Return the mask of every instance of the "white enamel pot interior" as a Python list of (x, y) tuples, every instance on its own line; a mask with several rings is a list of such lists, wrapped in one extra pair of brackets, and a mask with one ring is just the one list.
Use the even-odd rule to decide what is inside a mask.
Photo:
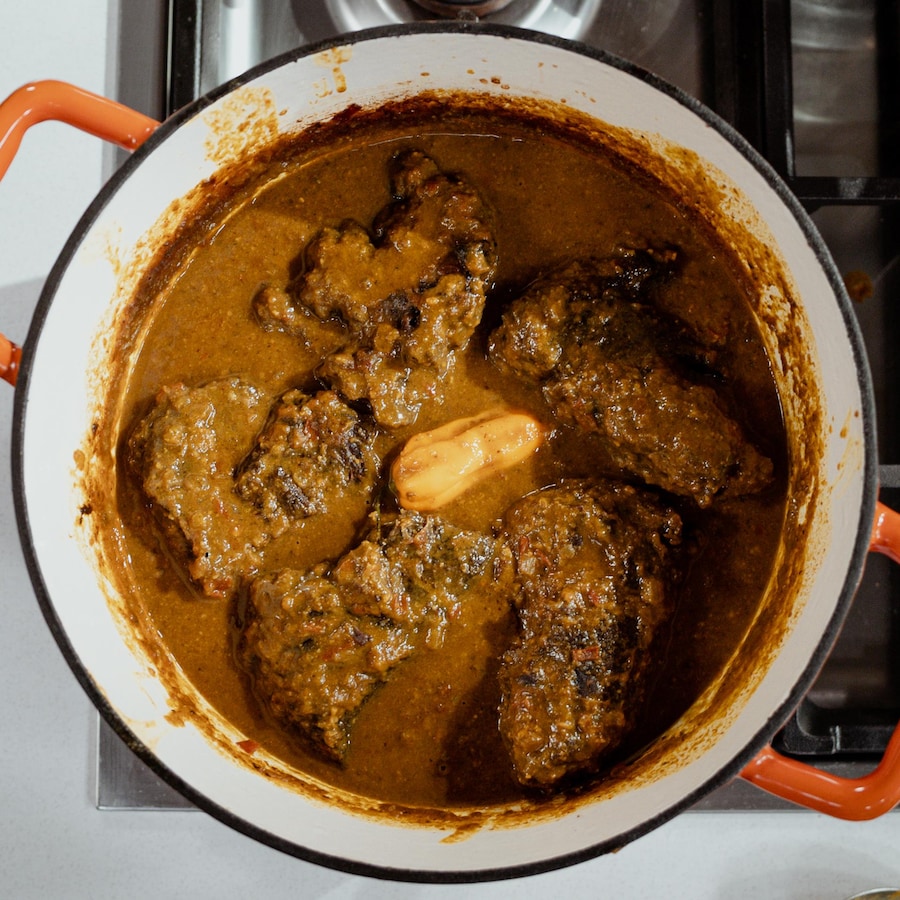
[[(81, 221), (48, 280), (29, 334), (17, 392), (14, 434), (15, 499), (28, 563), (45, 615), (72, 669), (105, 717), (144, 760), (197, 805), (235, 828), (289, 853), (341, 869), (401, 879), (444, 881), (480, 880), (545, 871), (612, 850), (658, 825), (737, 773), (770, 738), (807, 688), (833, 640), (861, 572), (874, 511), (876, 489), (872, 399), (865, 360), (853, 315), (829, 256), (806, 215), (773, 173), (743, 140), (695, 101), (620, 60), (562, 41), (515, 30), (455, 24), (367, 32), (333, 45), (307, 48), (259, 68), (181, 111), (159, 128), (103, 190)], [(150, 255), (147, 235), (158, 234), (174, 200), (188, 194), (230, 156), (253, 149), (250, 143), (330, 117), (354, 103), (367, 107), (433, 88), (553, 101), (633, 134), (644, 155), (671, 159), (674, 146), (699, 160), (720, 201), (700, 214), (750, 234), (743, 262), (763, 271), (761, 308), (789, 423), (793, 458), (816, 453), (792, 500), (793, 515), (805, 534), (801, 572), (793, 578), (791, 605), (772, 647), (749, 664), (739, 648), (734, 659), (746, 670), (743, 686), (719, 712), (688, 712), (662, 741), (671, 749), (635, 771), (634, 781), (550, 814), (486, 818), (461, 811), (455, 823), (411, 826), (309, 796), (262, 759), (248, 766), (227, 749), (241, 739), (198, 695), (194, 702), (207, 727), (172, 712), (173, 700), (144, 648), (130, 638), (127, 621), (96, 551), (82, 487), (84, 460), (79, 457), (102, 397), (111, 329)], [(223, 123), (248, 120), (266, 124), (223, 138)], [(778, 350), (786, 332), (801, 335), (803, 352)]]

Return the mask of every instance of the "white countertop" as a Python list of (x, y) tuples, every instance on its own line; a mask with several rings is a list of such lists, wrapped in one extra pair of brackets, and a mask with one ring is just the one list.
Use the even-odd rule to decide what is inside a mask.
[[(464, 887), (407, 885), (381, 882), (319, 868), (255, 843), (200, 812), (100, 812), (94, 806), (96, 714), (70, 672), (41, 616), (21, 555), (12, 508), (8, 450), (13, 390), (0, 390), (0, 491), (7, 500), (0, 507), (0, 563), (4, 624), (0, 631), (0, 861), (0, 896), (14, 898), (304, 897), (437, 898), (463, 890), (471, 898), (567, 896), (645, 898), (769, 898), (837, 900), (876, 886), (900, 885), (900, 811), (871, 823), (843, 823), (809, 812), (684, 814), (616, 854), (555, 873), (516, 881)], [(44, 279), (66, 238), (100, 186), (106, 153), (98, 141), (53, 122), (32, 129), (0, 190), (0, 330), (21, 342)], [(116, 11), (115, 0), (33, 0), (20, 4), (5, 3), (0, 19), (0, 99), (30, 79), (61, 78), (103, 94), (113, 92), (105, 60)]]

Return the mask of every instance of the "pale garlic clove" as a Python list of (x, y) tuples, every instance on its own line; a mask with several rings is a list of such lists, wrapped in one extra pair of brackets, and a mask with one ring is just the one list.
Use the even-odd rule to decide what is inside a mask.
[(455, 499), (490, 475), (510, 468), (526, 460), (542, 443), (546, 435), (544, 427), (533, 417), (525, 413), (502, 410), (493, 410), (476, 416), (454, 420), (433, 430), (422, 432), (409, 439), (391, 467), (392, 480), (400, 505), (406, 509), (424, 512), (437, 510)]

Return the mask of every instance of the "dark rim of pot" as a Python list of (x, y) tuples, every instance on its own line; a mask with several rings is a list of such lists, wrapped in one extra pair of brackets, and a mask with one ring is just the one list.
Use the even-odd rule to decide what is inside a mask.
[[(46, 621), (70, 668), (105, 720), (145, 764), (192, 803), (239, 832), (295, 857), (348, 873), (395, 881), (431, 883), (471, 883), (523, 877), (560, 869), (614, 851), (688, 809), (704, 795), (734, 779), (774, 735), (807, 692), (837, 636), (859, 582), (867, 552), (877, 496), (877, 469), (873, 391), (862, 337), (842, 280), (822, 239), (805, 210), (780, 177), (742, 136), (696, 99), (635, 64), (579, 42), (513, 27), (455, 21), (428, 22), (371, 29), (304, 46), (258, 65), (172, 114), (120, 167), (84, 213), (49, 274), (32, 319), (15, 396), (12, 441), (13, 494), (19, 532), (28, 570)], [(665, 810), (619, 836), (578, 851), (528, 863), (475, 870), (439, 871), (384, 867), (329, 855), (294, 843), (249, 822), (197, 791), (161, 762), (119, 717), (92, 679), (61, 624), (43, 579), (39, 556), (33, 544), (24, 487), (24, 425), (29, 400), (32, 348), (36, 346), (62, 277), (87, 232), (122, 184), (152, 151), (186, 121), (229, 92), (274, 69), (329, 48), (375, 40), (400, 38), (421, 33), (480, 34), (548, 45), (582, 55), (619, 70), (660, 91), (711, 126), (757, 169), (797, 222), (827, 276), (839, 306), (856, 364), (862, 397), (865, 447), (864, 492), (850, 564), (832, 617), (811, 659), (789, 694), (745, 748), (702, 785)]]

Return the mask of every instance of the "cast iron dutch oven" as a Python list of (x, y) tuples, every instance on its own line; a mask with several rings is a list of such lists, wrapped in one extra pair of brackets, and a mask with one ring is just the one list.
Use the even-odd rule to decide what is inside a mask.
[[(16, 387), (13, 450), (15, 503), (24, 551), (42, 611), (75, 674), (101, 712), (141, 758), (198, 806), (250, 836), (303, 858), (345, 870), (401, 879), (433, 881), (483, 880), (545, 871), (616, 849), (687, 808), (705, 793), (738, 776), (799, 803), (845, 818), (870, 818), (888, 810), (900, 799), (900, 738), (896, 734), (883, 761), (870, 776), (850, 783), (780, 757), (767, 744), (809, 687), (838, 632), (870, 549), (899, 555), (898, 517), (879, 503), (872, 392), (864, 351), (842, 282), (814, 226), (776, 175), (742, 138), (697, 102), (626, 62), (576, 44), (523, 31), (457, 23), (373, 31), (300, 50), (259, 67), (181, 110), (162, 124), (58, 81), (26, 85), (0, 106), (0, 172), (5, 171), (27, 126), (49, 117), (64, 120), (135, 151), (87, 210), (49, 276), (22, 352), (7, 341), (0, 364)], [(692, 193), (696, 213), (729, 238), (758, 288), (759, 313), (783, 402), (791, 454), (789, 515), (776, 567), (757, 619), (721, 676), (667, 733), (618, 773), (613, 786), (560, 805), (456, 811), (453, 816), (411, 825), (381, 809), (310, 787), (276, 760), (240, 752), (243, 739), (186, 682), (176, 703), (193, 705), (192, 716), (182, 715), (140, 642), (134, 639), (84, 514), (84, 475), (93, 461), (79, 454), (103, 398), (114, 327), (172, 214), (173, 202), (190, 194), (221, 166), (283, 133), (329, 119), (354, 104), (366, 108), (430, 89), (557, 103), (632, 138), (636, 158), (654, 166), (687, 192), (699, 176), (710, 189)]]

